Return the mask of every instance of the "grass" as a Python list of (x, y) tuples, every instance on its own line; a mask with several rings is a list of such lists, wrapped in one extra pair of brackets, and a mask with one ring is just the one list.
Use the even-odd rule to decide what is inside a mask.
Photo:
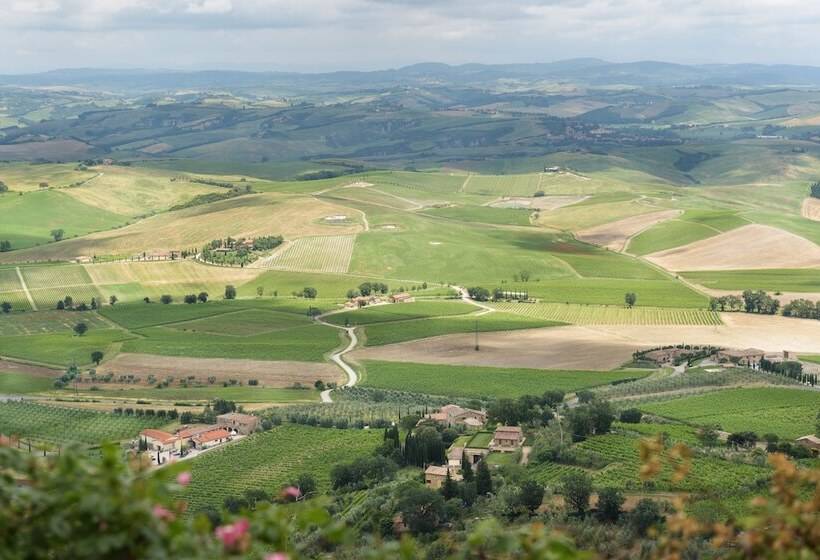
[(330, 315), (325, 318), (326, 321), (337, 325), (367, 325), (378, 323), (435, 317), (467, 314), (479, 310), (476, 306), (460, 301), (417, 301), (406, 303), (374, 306)]
[(497, 208), (482, 206), (463, 206), (459, 205), (440, 208), (433, 208), (424, 210), (423, 213), (430, 216), (450, 219), (458, 221), (483, 223), (501, 225), (530, 226), (530, 211), (525, 209)]
[(111, 324), (97, 313), (90, 311), (86, 312), (72, 311), (55, 311), (49, 310), (36, 312), (14, 313), (4, 317), (0, 322), (0, 336), (36, 335), (71, 331), (74, 326), (80, 322), (86, 323), (91, 330), (111, 328)]
[(820, 292), (820, 273), (815, 269), (771, 269), (769, 270), (741, 270), (727, 271), (685, 272), (681, 273), (686, 279), (712, 289), (741, 291), (747, 289), (756, 290), (760, 289), (772, 292)]
[(50, 232), (55, 229), (63, 229), (66, 239), (97, 231), (107, 230), (123, 224), (127, 218), (110, 211), (90, 206), (76, 200), (72, 197), (56, 190), (32, 192), (21, 195), (11, 194), (0, 195), (0, 213), (4, 217), (0, 225), (0, 240), (10, 240), (13, 249), (23, 249), (52, 242)]
[(508, 283), (503, 286), (504, 290), (527, 291), (530, 296), (542, 302), (597, 305), (623, 305), (626, 292), (634, 292), (637, 296), (636, 307), (689, 308), (707, 309), (708, 305), (707, 297), (694, 291), (683, 284), (675, 281), (643, 280), (630, 280), (603, 278), (564, 278), (553, 280), (531, 281), (527, 283)]
[(29, 402), (0, 402), (0, 425), (4, 434), (14, 435), (24, 438), (49, 441), (59, 445), (75, 442), (94, 445), (107, 441), (117, 441), (135, 438), (142, 429), (159, 427), (167, 424), (168, 420), (152, 417), (122, 416), (86, 410), (74, 409), (58, 406), (50, 406)]
[(364, 341), (366, 346), (376, 346), (450, 334), (470, 332), (490, 332), (549, 327), (563, 325), (564, 323), (535, 318), (529, 318), (507, 313), (490, 313), (482, 315), (468, 315), (448, 317), (440, 317), (385, 323), (376, 323), (366, 326)]
[(126, 340), (121, 351), (184, 357), (263, 360), (323, 361), (326, 353), (340, 345), (339, 331), (331, 327), (313, 324), (278, 331), (274, 334), (266, 333), (242, 337), (233, 337), (204, 333), (183, 332), (167, 327), (151, 327), (134, 331), (139, 337)]
[(465, 189), (466, 192), (490, 195), (513, 196), (532, 196), (538, 189), (540, 182), (540, 174), (528, 174), (524, 175), (472, 175)]
[(172, 324), (174, 329), (185, 332), (202, 333), (240, 337), (257, 335), (292, 328), (296, 326), (310, 324), (310, 320), (306, 315), (302, 316), (289, 313), (285, 313), (263, 309), (249, 309), (191, 321)]
[(60, 367), (65, 367), (75, 362), (79, 365), (86, 365), (91, 363), (91, 353), (98, 350), (110, 356), (116, 352), (121, 342), (133, 336), (121, 329), (90, 329), (84, 336), (77, 336), (72, 331), (35, 335), (0, 336), (0, 354), (19, 359)]
[(53, 389), (53, 380), (49, 378), (37, 377), (26, 374), (0, 372), (0, 394), (19, 394), (36, 393), (46, 391)]
[(603, 372), (481, 367), (374, 361), (364, 361), (366, 371), (362, 385), (376, 388), (459, 397), (481, 397), (514, 398), (523, 395), (539, 395), (549, 390), (573, 391), (623, 380), (644, 377), (646, 372)]
[(99, 313), (112, 321), (128, 329), (139, 329), (153, 326), (187, 322), (239, 311), (246, 309), (252, 309), (260, 305), (257, 301), (210, 301), (205, 304), (164, 304), (156, 303), (148, 304), (142, 303), (136, 304), (118, 304), (114, 306), (104, 306)]
[(698, 396), (687, 397), (660, 403), (641, 405), (641, 409), (652, 414), (700, 425), (715, 424), (727, 431), (752, 431), (760, 435), (772, 433), (788, 439), (793, 439), (813, 432), (815, 428), (816, 416), (820, 406), (820, 394), (806, 390), (782, 388), (742, 388), (730, 389)]
[(535, 318), (566, 323), (588, 325), (603, 325), (607, 324), (626, 325), (718, 325), (722, 324), (719, 313), (698, 309), (679, 309), (642, 307), (628, 308), (624, 306), (604, 306), (569, 304), (543, 303), (499, 303), (492, 305), (501, 311), (519, 314)]
[(494, 436), (493, 432), (478, 432), (470, 438), (465, 444), (465, 447), (476, 448), (480, 448), (484, 449), (488, 448)]
[(643, 255), (688, 244), (698, 240), (705, 239), (748, 224), (747, 220), (730, 211), (698, 210), (687, 210), (681, 217), (658, 224), (634, 237), (630, 242), (628, 248), (629, 252), (638, 255)]
[(33, 298), (39, 309), (55, 309), (57, 302), (69, 296), (73, 299), (75, 305), (82, 303), (90, 304), (92, 297), (101, 303), (102, 295), (94, 285), (92, 280), (83, 265), (46, 265), (44, 266), (28, 266), (20, 267), (21, 274)]
[(312, 474), (322, 492), (329, 490), (329, 473), (335, 464), (347, 462), (370, 453), (382, 442), (382, 432), (363, 430), (341, 430), (294, 425), (282, 425), (232, 444), (227, 445), (196, 458), (189, 463), (192, 481), (181, 496), (190, 502), (193, 512), (208, 506), (220, 507), (227, 496), (241, 496), (245, 490), (260, 488), (274, 494), (283, 486), (291, 482), (300, 474)]
[(820, 355), (800, 355), (799, 358), (804, 361), (820, 364)]

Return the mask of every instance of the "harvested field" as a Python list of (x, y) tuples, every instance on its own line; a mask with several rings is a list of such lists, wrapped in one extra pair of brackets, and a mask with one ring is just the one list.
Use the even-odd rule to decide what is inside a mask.
[(218, 383), (232, 379), (241, 380), (245, 386), (248, 380), (256, 378), (263, 387), (289, 387), (297, 383), (311, 387), (318, 378), (326, 382), (339, 382), (343, 380), (342, 372), (336, 366), (326, 363), (311, 363), (288, 361), (267, 361), (212, 358), (188, 358), (143, 354), (121, 353), (111, 360), (104, 362), (98, 369), (98, 373), (129, 374), (133, 374), (144, 378), (151, 374), (160, 379), (172, 374), (177, 379), (193, 376), (205, 384), (208, 377), (215, 377)]
[(362, 225), (328, 225), (320, 223), (323, 216), (348, 213), (348, 209), (328, 202), (306, 197), (287, 197), (274, 193), (248, 195), (177, 211), (159, 214), (125, 227), (22, 250), (0, 254), (0, 260), (5, 261), (70, 259), (82, 255), (119, 255), (128, 256), (146, 251), (178, 250), (187, 247), (199, 247), (214, 239), (231, 236), (236, 238), (278, 234), (290, 239), (302, 236), (359, 232)]
[(604, 371), (613, 369), (628, 361), (633, 352), (646, 346), (638, 343), (626, 343), (615, 336), (603, 341), (598, 331), (585, 327), (551, 327), (551, 328), (488, 333), (479, 335), (480, 351), (475, 352), (475, 334), (456, 334), (403, 343), (368, 348), (355, 351), (351, 356), (356, 360), (404, 361), (437, 364), (450, 364), (515, 368), (593, 370)]
[(519, 197), (506, 197), (496, 200), (488, 205), (496, 208), (516, 208), (546, 210), (553, 210), (581, 202), (590, 196), (544, 196), (531, 198)]
[(661, 222), (675, 218), (681, 214), (681, 210), (664, 210), (630, 217), (579, 231), (576, 235), (578, 239), (616, 251), (623, 251), (630, 238), (647, 229)]
[(820, 321), (773, 316), (763, 316), (740, 313), (722, 313), (721, 318), (725, 324), (710, 326), (657, 325), (620, 325), (574, 326), (480, 334), (480, 351), (474, 351), (475, 337), (471, 334), (448, 335), (429, 339), (357, 350), (351, 355), (357, 359), (506, 367), (564, 369), (608, 370), (627, 362), (635, 350), (661, 345), (686, 343), (738, 348), (756, 347), (771, 352), (786, 350), (820, 355)]
[(499, 303), (494, 305), (498, 310), (536, 318), (567, 323), (587, 325), (609, 324), (648, 325), (713, 325), (720, 324), (720, 317), (717, 313), (701, 309), (674, 309), (643, 307), (627, 308), (623, 306), (605, 306), (547, 303)]
[(802, 206), (801, 211), (802, 216), (808, 219), (816, 221), (820, 221), (820, 199), (810, 197), (805, 199)]
[(355, 236), (350, 235), (310, 237), (297, 239), (283, 250), (277, 252), (254, 263), (254, 268), (264, 268), (284, 270), (344, 273), (348, 271), (355, 241)]
[(664, 268), (674, 271), (689, 271), (755, 269), (798, 268), (820, 267), (820, 246), (804, 238), (774, 227), (757, 224), (752, 224), (680, 247), (651, 254), (645, 258)]
[(0, 358), (0, 371), (6, 373), (25, 374), (33, 377), (46, 378), (54, 378), (62, 374), (62, 371), (34, 365), (20, 363)]

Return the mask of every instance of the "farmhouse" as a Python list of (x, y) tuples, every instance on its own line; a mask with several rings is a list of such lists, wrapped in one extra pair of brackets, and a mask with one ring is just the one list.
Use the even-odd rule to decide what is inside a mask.
[(428, 414), (425, 418), (446, 426), (451, 427), (457, 425), (462, 425), (476, 428), (481, 426), (486, 423), (487, 415), (484, 411), (464, 408), (454, 404), (449, 404), (444, 406), (436, 413)]
[(500, 426), (495, 430), (493, 439), (490, 445), (490, 449), (494, 451), (509, 452), (514, 451), (522, 446), (524, 439), (522, 429), (518, 426)]
[(256, 416), (234, 412), (217, 416), (217, 425), (226, 429), (233, 433), (238, 433), (243, 435), (247, 435), (255, 431), (259, 424), (259, 418)]
[(425, 471), (425, 484), (432, 489), (439, 489), (445, 481), (448, 473), (453, 481), (461, 481), (463, 478), (456, 467), (448, 466), (440, 466), (430, 465)]
[(400, 292), (402, 293), (391, 294), (388, 299), (392, 303), (405, 303), (415, 301), (412, 295), (406, 292)]
[(349, 308), (359, 308), (364, 307), (378, 303), (381, 303), (381, 298), (372, 295), (370, 296), (360, 296), (352, 298), (347, 302), (346, 302), (345, 306)]
[(811, 450), (816, 454), (820, 453), (820, 437), (813, 435), (807, 435), (797, 439), (796, 443)]
[(197, 449), (205, 449), (230, 441), (231, 435), (229, 431), (223, 428), (219, 428), (205, 432), (193, 437), (191, 440)]
[(181, 444), (181, 439), (176, 435), (156, 429), (144, 429), (139, 435), (141, 439), (145, 441), (150, 451), (173, 451), (179, 449)]
[(765, 356), (765, 351), (752, 348), (741, 350), (730, 349), (718, 351), (717, 356), (718, 361), (726, 361), (744, 366), (756, 366)]

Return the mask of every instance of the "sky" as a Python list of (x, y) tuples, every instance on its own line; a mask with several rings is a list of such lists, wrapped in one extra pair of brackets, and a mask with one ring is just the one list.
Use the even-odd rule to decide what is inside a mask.
[(393, 68), (420, 62), (470, 63), (511, 63), (544, 62), (580, 57), (594, 57), (614, 61), (658, 60), (683, 63), (779, 63), (820, 65), (820, 2), (789, 0), (0, 0), (0, 73), (28, 73), (60, 68), (142, 68), (272, 70), (312, 72)]

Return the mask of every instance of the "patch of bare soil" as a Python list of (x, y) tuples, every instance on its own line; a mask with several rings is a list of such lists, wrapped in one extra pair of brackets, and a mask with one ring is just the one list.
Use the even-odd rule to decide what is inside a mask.
[(45, 367), (20, 363), (8, 360), (0, 359), (0, 372), (8, 373), (27, 374), (34, 377), (53, 378), (60, 376), (63, 372)]
[(820, 199), (810, 197), (805, 199), (802, 205), (801, 212), (802, 216), (808, 219), (815, 221), (820, 221)]
[(311, 387), (317, 379), (327, 382), (343, 382), (342, 372), (332, 364), (304, 362), (243, 360), (214, 358), (191, 358), (160, 356), (156, 355), (123, 353), (97, 367), (98, 375), (112, 372), (115, 376), (132, 374), (141, 377), (144, 384), (148, 375), (154, 375), (158, 380), (172, 375), (176, 380), (194, 376), (198, 382), (207, 383), (208, 377), (216, 377), (216, 384), (232, 379), (241, 380), (245, 385), (250, 378), (258, 380), (261, 387), (288, 387), (298, 383)]
[(610, 370), (628, 361), (636, 350), (657, 346), (683, 343), (711, 345), (729, 348), (757, 348), (770, 352), (787, 351), (810, 354), (820, 354), (820, 321), (779, 316), (764, 316), (741, 313), (725, 313), (720, 315), (725, 324), (716, 326), (653, 325), (649, 326), (631, 325), (571, 326), (496, 333), (480, 334), (480, 351), (474, 351), (474, 334), (450, 335), (390, 345), (360, 349), (352, 353), (353, 360), (367, 359), (442, 364), (553, 369)]
[(553, 210), (571, 205), (586, 200), (590, 196), (575, 196), (567, 195), (565, 196), (558, 195), (554, 196), (532, 197), (505, 197), (497, 200), (489, 204), (489, 206), (499, 208), (518, 208), (544, 210)]
[(691, 270), (728, 270), (820, 267), (820, 246), (804, 238), (778, 228), (757, 224), (751, 224), (683, 246), (647, 255), (647, 259), (662, 267), (672, 271)]
[(619, 366), (630, 359), (633, 352), (645, 346), (639, 343), (625, 342), (615, 337), (602, 341), (599, 333), (586, 327), (574, 326), (480, 334), (480, 351), (474, 351), (475, 339), (473, 334), (455, 334), (383, 346), (366, 348), (354, 351), (350, 356), (355, 360), (367, 359), (424, 363), (548, 369), (610, 370)]
[(608, 248), (614, 251), (623, 251), (630, 238), (657, 224), (679, 216), (683, 212), (679, 210), (665, 210), (633, 216), (576, 232), (576, 237), (583, 241)]

